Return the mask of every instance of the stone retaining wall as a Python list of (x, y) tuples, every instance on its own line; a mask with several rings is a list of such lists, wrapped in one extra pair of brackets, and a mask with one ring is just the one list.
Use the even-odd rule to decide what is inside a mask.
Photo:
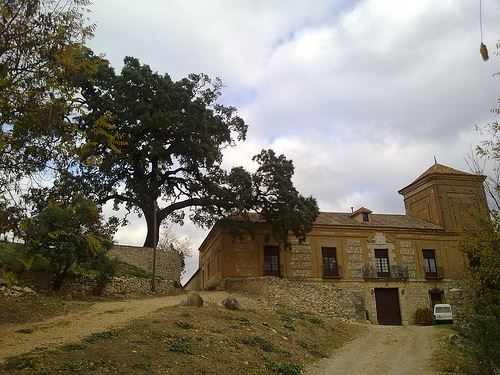
[[(105, 287), (102, 296), (132, 295), (141, 294), (139, 295), (151, 294), (151, 280), (142, 278), (131, 277), (125, 278), (117, 277), (113, 277)], [(60, 294), (67, 297), (78, 298), (92, 295), (97, 282), (93, 276), (85, 275), (72, 275), (64, 283), (61, 289)], [(180, 289), (176, 287), (174, 282), (170, 280), (156, 280), (156, 294), (167, 295), (174, 295), (180, 293)]]
[(336, 287), (332, 284), (327, 282), (310, 280), (295, 279), (284, 279), (272, 277), (255, 277), (257, 278), (225, 279), (223, 287), (229, 292), (239, 292), (259, 297), (270, 304), (278, 304), (303, 311), (322, 314), (346, 320), (365, 322), (365, 304), (363, 293), (359, 291)]
[[(114, 258), (142, 269), (152, 274), (153, 264), (153, 248), (121, 245), (116, 245), (109, 251), (109, 257)], [(164, 251), (157, 249), (156, 262), (156, 274), (162, 278), (167, 280), (171, 280), (175, 282), (179, 285), (180, 284), (181, 262), (182, 260), (180, 255), (174, 251)]]

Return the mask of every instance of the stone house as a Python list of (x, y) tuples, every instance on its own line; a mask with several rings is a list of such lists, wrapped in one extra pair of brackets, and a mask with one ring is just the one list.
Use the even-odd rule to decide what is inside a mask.
[(198, 272), (188, 283), (203, 289), (223, 288), (255, 293), (264, 298), (286, 304), (292, 304), (345, 318), (369, 319), (373, 324), (412, 324), (417, 308), (430, 307), (437, 303), (454, 302), (460, 290), (457, 286), (467, 261), (457, 248), (458, 232), (463, 229), (474, 229), (471, 213), (482, 214), (488, 212), (483, 183), (485, 177), (462, 172), (436, 163), (411, 183), (399, 191), (404, 200), (406, 215), (380, 214), (363, 207), (348, 213), (321, 212), (305, 242), (294, 242), (291, 250), (281, 249), (274, 240), (265, 222), (257, 214), (249, 215), (254, 234), (237, 239), (223, 222), (216, 224), (200, 246), (200, 264)]

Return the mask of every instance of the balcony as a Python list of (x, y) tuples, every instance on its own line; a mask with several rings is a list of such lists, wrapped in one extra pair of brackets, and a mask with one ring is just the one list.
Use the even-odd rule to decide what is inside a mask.
[(436, 267), (432, 268), (424, 267), (423, 270), (425, 278), (426, 279), (443, 279), (444, 277), (443, 269), (440, 267)]
[(365, 265), (362, 269), (362, 274), (364, 279), (387, 280), (387, 279), (400, 280), (405, 280), (409, 278), (408, 266), (391, 265), (388, 272), (383, 272), (377, 271), (376, 267), (372, 265)]
[(323, 268), (322, 271), (322, 277), (325, 279), (335, 279), (342, 278), (342, 267), (339, 265), (337, 265), (336, 269), (329, 269)]

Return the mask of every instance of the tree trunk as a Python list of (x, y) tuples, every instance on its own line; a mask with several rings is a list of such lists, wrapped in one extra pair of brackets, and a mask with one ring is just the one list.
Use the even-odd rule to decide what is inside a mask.
[[(148, 205), (148, 208), (142, 208), (143, 213), (146, 220), (147, 226), (147, 234), (143, 247), (153, 247), (158, 244), (159, 235), (159, 231), (161, 222), (161, 218), (159, 216), (157, 211), (156, 214), (156, 231), (155, 228), (155, 222), (154, 218), (155, 212), (154, 206), (155, 202)], [(154, 237), (156, 233), (156, 239)]]

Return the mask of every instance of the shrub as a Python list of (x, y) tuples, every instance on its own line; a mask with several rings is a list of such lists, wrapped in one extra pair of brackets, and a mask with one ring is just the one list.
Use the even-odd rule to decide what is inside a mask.
[(111, 259), (107, 257), (103, 252), (92, 262), (92, 268), (97, 271), (96, 284), (93, 291), (94, 295), (100, 296), (111, 279), (116, 273), (117, 263), (115, 259)]
[(432, 325), (434, 320), (433, 315), (433, 313), (431, 309), (427, 307), (423, 308), (421, 308), (417, 309), (415, 316), (415, 322), (416, 324), (425, 325)]

